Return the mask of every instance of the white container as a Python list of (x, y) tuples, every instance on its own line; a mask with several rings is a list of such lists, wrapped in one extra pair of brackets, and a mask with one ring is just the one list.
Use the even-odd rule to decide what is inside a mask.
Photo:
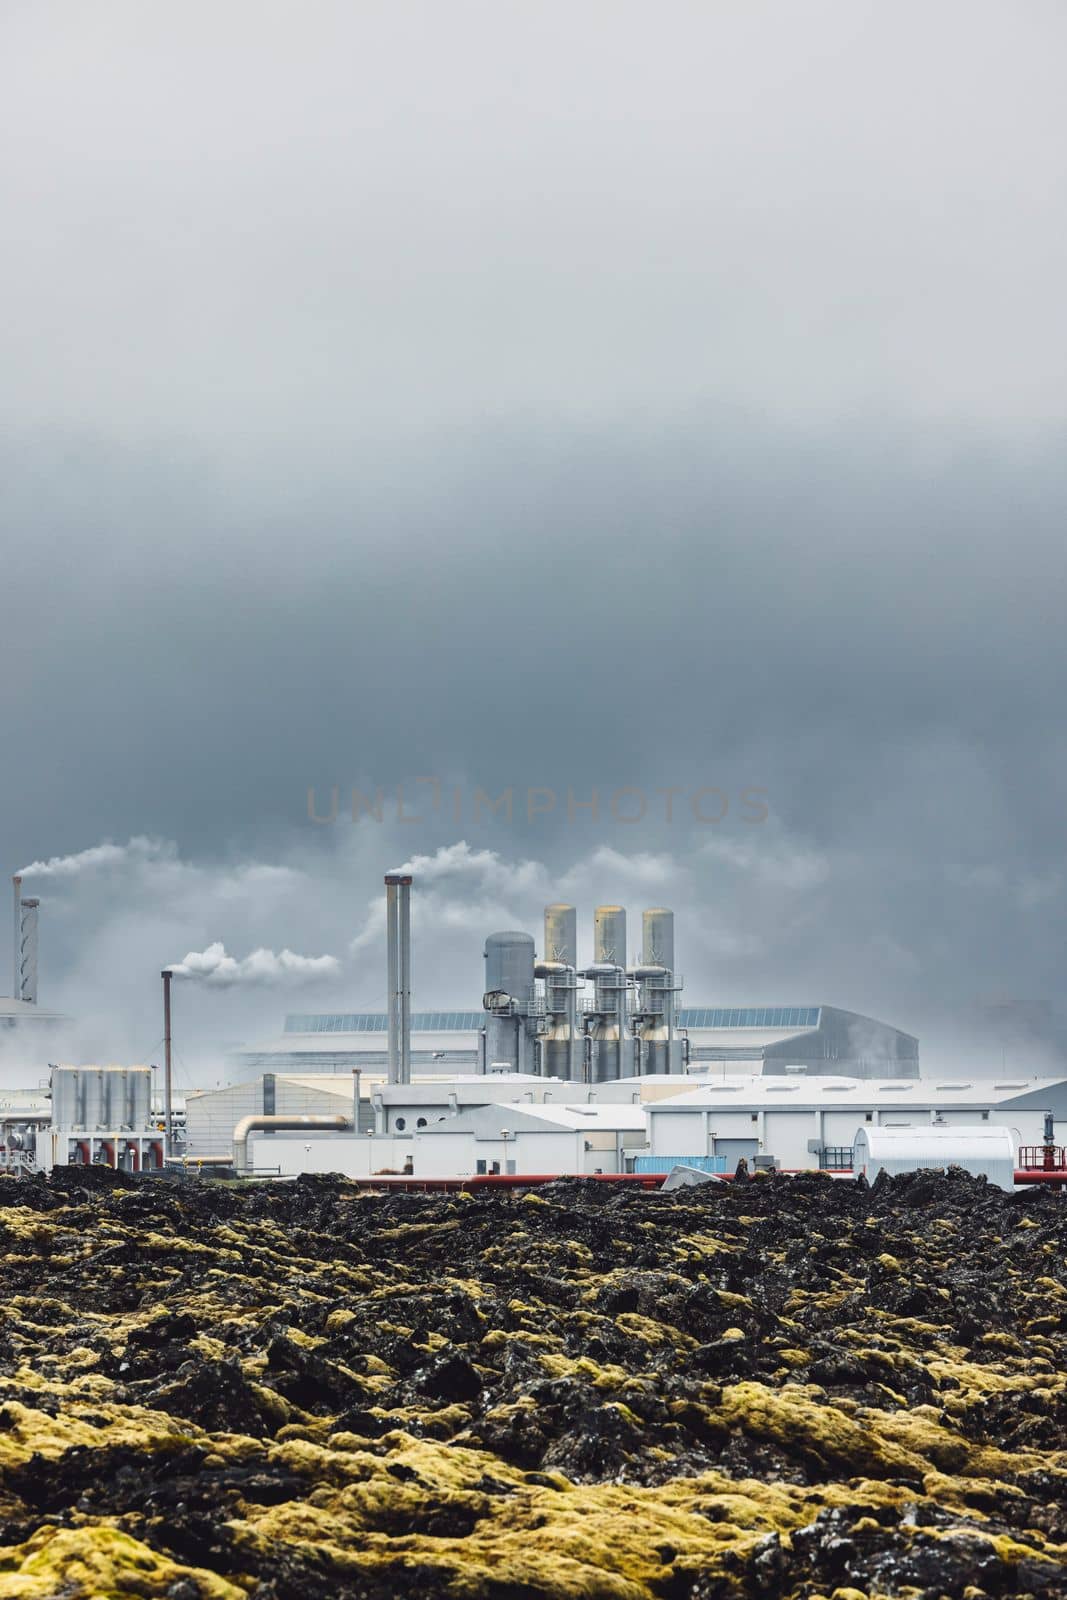
[(975, 1176), (982, 1176), (1009, 1193), (1014, 1188), (1015, 1150), (1010, 1129), (993, 1125), (966, 1125), (893, 1128), (866, 1126), (859, 1128), (854, 1139), (853, 1170), (857, 1176), (862, 1172), (871, 1183), (883, 1171), (891, 1175), (928, 1169), (941, 1170), (956, 1166)]

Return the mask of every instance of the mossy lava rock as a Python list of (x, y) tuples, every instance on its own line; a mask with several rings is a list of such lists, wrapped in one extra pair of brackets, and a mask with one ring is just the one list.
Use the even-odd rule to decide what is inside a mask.
[(384, 1596), (681, 1600), (1044, 1597), (1067, 1595), (1067, 1287), (1064, 1282), (1065, 1200), (1045, 1190), (1010, 1196), (961, 1174), (891, 1179), (868, 1189), (814, 1175), (702, 1186), (666, 1195), (564, 1181), (524, 1193), (379, 1194), (327, 1176), (277, 1186), (172, 1183), (66, 1170), (50, 1180), (0, 1180), (0, 1600), (126, 1595), (184, 1600), (377, 1600)]

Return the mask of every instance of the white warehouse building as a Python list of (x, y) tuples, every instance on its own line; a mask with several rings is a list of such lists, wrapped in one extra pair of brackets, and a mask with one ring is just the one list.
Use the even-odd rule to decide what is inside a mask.
[(905, 1079), (894, 1082), (799, 1075), (793, 1077), (726, 1077), (646, 1106), (651, 1154), (661, 1158), (723, 1157), (729, 1171), (742, 1156), (751, 1164), (756, 1156), (772, 1157), (785, 1170), (850, 1168), (857, 1131), (868, 1126), (891, 1128), (947, 1127), (992, 1124), (1010, 1129), (1015, 1147), (1042, 1144), (1046, 1111), (1054, 1116), (1058, 1144), (1067, 1132), (1067, 1079), (1023, 1080)]
[(416, 1177), (463, 1177), (487, 1175), (610, 1174), (627, 1171), (627, 1161), (647, 1149), (647, 1120), (642, 1104), (501, 1104), (497, 1103), (431, 1125), (414, 1135), (413, 1170)]

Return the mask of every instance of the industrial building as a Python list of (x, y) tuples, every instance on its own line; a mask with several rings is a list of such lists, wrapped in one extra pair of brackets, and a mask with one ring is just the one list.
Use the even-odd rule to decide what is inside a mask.
[[(777, 1075), (801, 1066), (810, 1072), (884, 1078), (919, 1077), (919, 1040), (896, 1027), (845, 1009), (823, 1005), (732, 1007), (679, 1005), (683, 982), (674, 965), (674, 915), (668, 908), (652, 908), (642, 913), (642, 946), (637, 962), (627, 965), (627, 912), (617, 904), (598, 907), (593, 916), (593, 960), (580, 965), (576, 907), (556, 903), (545, 908), (542, 952), (538, 958), (532, 934), (511, 930), (492, 934), (486, 939), (482, 1009), (406, 1012), (406, 1070), (397, 1065), (397, 1077), (486, 1073), (496, 1067), (583, 1082), (683, 1071), (701, 1063)], [(230, 1065), (243, 1078), (257, 1072), (294, 1073), (389, 1070), (389, 1012), (289, 1014), (281, 1035), (234, 1053)], [(402, 938), (410, 879), (389, 883), (391, 971), (410, 962), (410, 934)], [(403, 1049), (398, 1005), (396, 1050)]]
[[(1055, 1180), (1063, 1158), (1056, 1142), (1067, 1129), (1067, 1079), (922, 1079), (914, 1036), (856, 1013), (829, 1006), (681, 1007), (672, 912), (656, 907), (642, 913), (640, 954), (628, 960), (626, 910), (602, 905), (593, 914), (592, 960), (579, 961), (576, 908), (561, 903), (546, 907), (542, 953), (529, 933), (512, 929), (487, 936), (481, 1010), (411, 1012), (410, 875), (387, 875), (386, 1011), (288, 1017), (282, 1038), (239, 1054), (240, 1082), (187, 1095), (182, 1120), (165, 1076), (164, 1141), (151, 1102), (151, 1069), (56, 1068), (50, 1121), (27, 1099), (0, 1111), (0, 1163), (48, 1167), (60, 1162), (99, 1162), (143, 1173), (172, 1164), (284, 1178), (308, 1171), (423, 1181), (553, 1174), (620, 1176), (673, 1166), (732, 1172), (737, 1163), (850, 1173), (859, 1136), (958, 1132), (1000, 1129), (1018, 1160), (1040, 1148)], [(169, 971), (164, 972), (164, 1034), (170, 1050)]]
[(39, 899), (21, 897), (22, 879), (17, 875), (13, 877), (12, 992), (11, 997), (0, 997), (0, 1086), (14, 1088), (34, 1087), (47, 1075), (49, 1058), (53, 1054), (62, 1028), (69, 1020), (65, 1015), (38, 1006), (38, 965)]
[[(897, 1028), (843, 1008), (820, 1006), (678, 1007), (676, 1014), (676, 1034), (691, 1064), (712, 1063), (751, 1072), (782, 1073), (802, 1063), (808, 1071), (870, 1077), (919, 1076), (918, 1039)], [(356, 1068), (385, 1070), (387, 1058), (387, 1018), (384, 1012), (288, 1014), (281, 1034), (231, 1054), (231, 1069), (244, 1075), (257, 1071), (296, 1072), (345, 1072)], [(485, 1055), (485, 1011), (437, 1011), (411, 1014), (411, 1059), (413, 1071), (425, 1076), (477, 1071)]]
[(852, 1168), (852, 1149), (860, 1129), (996, 1126), (1009, 1129), (1016, 1149), (1043, 1144), (1046, 1114), (1053, 1116), (1056, 1139), (1061, 1145), (1067, 1132), (1067, 1079), (877, 1081), (800, 1074), (787, 1078), (725, 1076), (646, 1106), (650, 1151), (656, 1157), (673, 1157), (681, 1163), (692, 1157), (723, 1157), (729, 1170), (743, 1157), (750, 1163), (765, 1155), (787, 1170)]
[(57, 1165), (103, 1165), (129, 1172), (162, 1171), (165, 1159), (164, 1141), (152, 1113), (152, 1069), (148, 1066), (57, 1066), (51, 1070), (51, 1114), (47, 1125), (37, 1126), (34, 1145), (34, 1167), (45, 1174)]

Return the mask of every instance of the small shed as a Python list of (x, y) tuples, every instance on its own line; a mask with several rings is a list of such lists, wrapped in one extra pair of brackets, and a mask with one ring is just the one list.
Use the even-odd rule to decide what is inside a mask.
[(872, 1182), (882, 1170), (891, 1175), (926, 1169), (961, 1168), (975, 1176), (984, 1176), (990, 1182), (1009, 1192), (1014, 1188), (1015, 1153), (1011, 1130), (996, 1125), (976, 1124), (939, 1127), (935, 1125), (900, 1128), (867, 1126), (857, 1129), (853, 1151), (853, 1168), (856, 1175), (862, 1173)]

